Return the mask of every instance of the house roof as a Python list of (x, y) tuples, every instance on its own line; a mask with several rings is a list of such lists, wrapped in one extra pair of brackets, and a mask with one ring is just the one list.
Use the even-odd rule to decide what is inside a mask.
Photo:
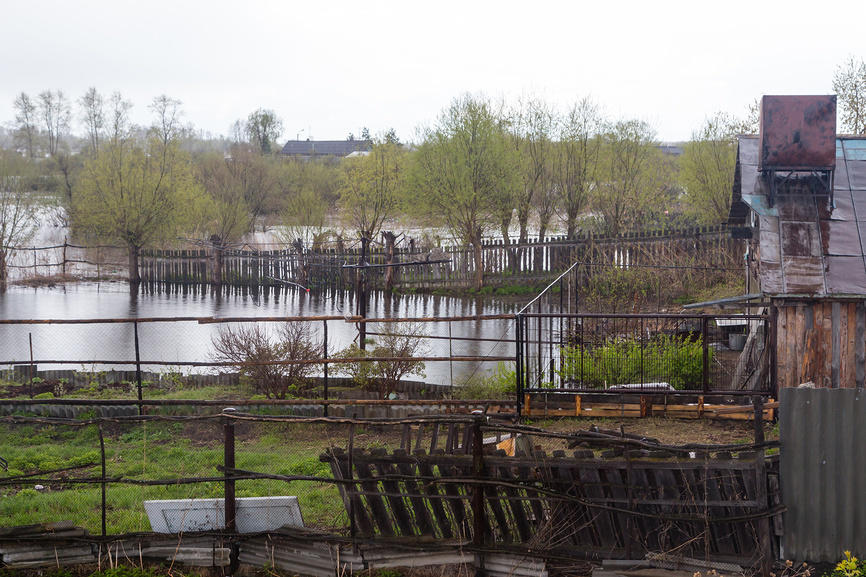
[(737, 162), (729, 223), (744, 224), (749, 213), (753, 213), (757, 226), (756, 258), (762, 293), (773, 296), (866, 297), (866, 137), (841, 137), (836, 139), (836, 162), (832, 202), (828, 194), (815, 194), (812, 187), (815, 181), (807, 177), (788, 182), (776, 196), (772, 207), (769, 201), (769, 187), (765, 177), (758, 170), (759, 139), (755, 136), (741, 136), (738, 140)]
[(280, 154), (291, 156), (335, 156), (344, 157), (349, 155), (354, 152), (370, 151), (372, 144), (370, 140), (347, 140), (325, 141), (301, 140), (287, 141)]

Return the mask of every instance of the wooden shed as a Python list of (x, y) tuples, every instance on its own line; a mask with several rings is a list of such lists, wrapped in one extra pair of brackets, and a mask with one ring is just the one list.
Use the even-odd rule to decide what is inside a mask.
[(742, 236), (750, 237), (747, 259), (751, 276), (758, 282), (761, 294), (770, 302), (770, 358), (769, 373), (780, 389), (812, 382), (816, 387), (863, 387), (866, 376), (866, 196), (866, 138), (835, 135), (836, 96), (764, 96), (762, 103), (761, 135), (739, 137), (730, 221)]

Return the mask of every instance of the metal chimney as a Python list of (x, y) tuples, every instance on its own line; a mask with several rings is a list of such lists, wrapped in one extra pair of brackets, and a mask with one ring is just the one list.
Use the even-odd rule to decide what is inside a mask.
[(806, 173), (817, 178), (826, 193), (832, 194), (833, 173), (836, 162), (836, 95), (783, 95), (764, 95), (761, 102), (760, 133), (760, 151), (757, 168), (769, 181), (771, 207), (774, 201), (779, 173), (786, 180), (798, 173)]

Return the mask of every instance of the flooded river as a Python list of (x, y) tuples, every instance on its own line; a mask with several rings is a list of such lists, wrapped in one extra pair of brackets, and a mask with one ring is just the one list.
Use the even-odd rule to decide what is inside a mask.
[[(249, 317), (351, 315), (356, 310), (350, 293), (309, 294), (296, 290), (269, 293), (213, 292), (209, 289), (183, 292), (151, 292), (144, 290), (131, 295), (125, 283), (72, 283), (65, 286), (36, 288), (10, 287), (6, 293), (0, 293), (0, 319), (89, 319), (179, 317)], [(86, 370), (110, 368), (91, 361), (134, 359), (134, 329), (131, 323), (114, 324), (48, 324), (0, 325), (0, 364), (29, 362), (31, 338), (35, 360), (66, 361), (61, 364), (40, 363), (39, 369), (72, 368)], [(513, 345), (497, 339), (514, 339), (513, 323), (509, 319), (426, 324), (423, 334), (446, 338), (426, 339), (428, 355), (445, 356), (449, 354), (467, 356), (509, 356), (514, 354)], [(141, 361), (199, 362), (212, 360), (212, 338), (220, 325), (188, 322), (138, 324)], [(374, 292), (369, 298), (368, 317), (446, 317), (509, 313), (517, 310), (522, 303), (492, 300), (424, 295), (386, 295)], [(425, 381), (439, 384), (460, 383), (471, 377), (493, 369), (497, 362), (427, 362)], [(357, 325), (341, 320), (328, 321), (329, 354), (333, 355), (357, 339)], [(311, 323), (317, 337), (321, 338), (323, 321)], [(387, 332), (387, 326), (371, 324), (368, 331)], [(449, 336), (491, 340), (448, 340)], [(146, 369), (163, 370), (168, 368), (153, 366)]]

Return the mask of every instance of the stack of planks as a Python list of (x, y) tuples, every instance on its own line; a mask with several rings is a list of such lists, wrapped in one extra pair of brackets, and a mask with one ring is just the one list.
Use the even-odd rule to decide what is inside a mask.
[[(525, 394), (522, 414), (526, 416), (545, 417), (607, 417), (620, 418), (661, 417), (691, 419), (708, 418), (734, 420), (754, 420), (754, 409), (752, 405), (708, 404), (704, 402), (704, 396), (698, 397), (698, 402), (673, 404), (654, 402), (650, 396), (643, 395), (626, 401), (614, 402), (585, 401), (580, 394), (575, 394), (573, 403), (549, 402), (544, 394)], [(763, 420), (772, 422), (778, 403), (771, 399), (764, 405)]]

